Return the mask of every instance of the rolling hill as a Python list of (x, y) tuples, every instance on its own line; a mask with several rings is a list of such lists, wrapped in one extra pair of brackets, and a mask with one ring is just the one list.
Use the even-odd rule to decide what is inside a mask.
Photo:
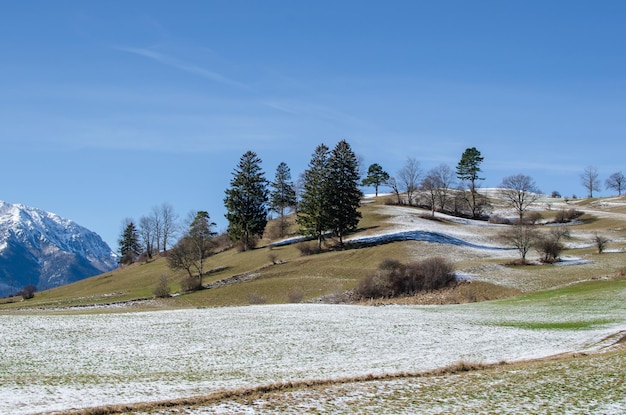
[[(530, 208), (543, 216), (540, 229), (547, 232), (553, 224), (548, 223), (561, 211), (575, 209), (585, 214), (570, 225), (571, 237), (566, 243), (566, 248), (557, 264), (540, 264), (536, 251), (529, 252), (530, 259), (536, 265), (522, 266), (511, 265), (518, 256), (517, 251), (503, 244), (498, 236), (508, 225), (459, 218), (437, 213), (435, 221), (428, 217), (430, 212), (415, 207), (387, 205), (385, 196), (364, 200), (362, 207), (363, 218), (359, 230), (349, 237), (348, 249), (332, 249), (316, 255), (302, 256), (297, 243), (280, 243), (267, 239), (261, 241), (258, 248), (245, 253), (230, 249), (210, 257), (204, 283), (209, 289), (187, 294), (180, 292), (180, 283), (186, 273), (168, 269), (166, 258), (161, 257), (149, 262), (138, 263), (64, 286), (39, 293), (34, 299), (4, 307), (59, 307), (105, 305), (118, 307), (167, 308), (301, 302), (333, 302), (350, 301), (350, 292), (366, 274), (373, 271), (385, 258), (408, 262), (427, 257), (438, 256), (450, 258), (462, 283), (455, 288), (393, 301), (428, 303), (473, 302), (561, 286), (580, 281), (614, 275), (624, 270), (626, 252), (626, 198), (583, 199), (572, 201), (542, 197)], [(153, 299), (153, 290), (165, 274), (174, 297), (166, 299)], [(515, 217), (515, 213), (505, 209), (496, 192), (487, 190), (495, 213), (501, 217)], [(597, 234), (605, 235), (610, 241), (608, 250), (601, 254), (596, 253), (592, 237)]]

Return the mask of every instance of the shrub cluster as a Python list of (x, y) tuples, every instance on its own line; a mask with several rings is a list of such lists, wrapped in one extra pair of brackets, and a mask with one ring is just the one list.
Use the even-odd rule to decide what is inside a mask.
[(403, 264), (397, 261), (388, 259), (383, 261), (375, 272), (367, 275), (361, 282), (354, 292), (358, 298), (389, 298), (415, 294), (422, 291), (430, 291), (450, 286), (455, 280), (454, 269), (452, 265), (447, 259), (439, 257), (433, 257), (418, 262)]
[(555, 221), (557, 223), (567, 223), (572, 221), (578, 218), (583, 215), (583, 212), (574, 209), (570, 209), (568, 210), (561, 210), (556, 214)]

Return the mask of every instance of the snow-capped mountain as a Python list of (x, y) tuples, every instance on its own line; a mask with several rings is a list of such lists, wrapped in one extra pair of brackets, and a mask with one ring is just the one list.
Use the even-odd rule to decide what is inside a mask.
[(0, 200), (0, 296), (14, 294), (23, 287), (30, 284), (34, 285), (40, 290), (65, 284), (115, 269), (118, 261), (117, 256), (99, 235), (71, 221), (42, 210), (17, 204), (10, 204)]

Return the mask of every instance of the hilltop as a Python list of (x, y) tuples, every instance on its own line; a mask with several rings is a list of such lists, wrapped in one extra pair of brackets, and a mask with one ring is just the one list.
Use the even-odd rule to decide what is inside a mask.
[[(533, 265), (512, 266), (518, 256), (517, 251), (503, 244), (497, 236), (509, 225), (467, 219), (436, 213), (433, 221), (429, 211), (415, 207), (390, 205), (388, 196), (364, 199), (361, 209), (363, 216), (358, 231), (347, 237), (348, 246), (344, 249), (330, 249), (320, 254), (304, 255), (297, 235), (287, 240), (263, 239), (256, 249), (246, 252), (229, 249), (209, 258), (204, 284), (207, 288), (194, 293), (181, 293), (180, 283), (185, 277), (185, 271), (172, 272), (163, 256), (148, 262), (138, 263), (61, 287), (39, 293), (31, 300), (2, 306), (6, 308), (90, 306), (94, 307), (150, 309), (303, 302), (352, 302), (351, 292), (365, 275), (373, 271), (383, 260), (390, 259), (405, 262), (436, 256), (448, 258), (454, 265), (459, 283), (453, 288), (393, 300), (393, 302), (433, 304), (470, 302), (500, 298), (526, 292), (538, 291), (596, 278), (610, 277), (624, 272), (624, 257), (626, 249), (626, 197), (569, 200), (541, 197), (531, 206), (531, 210), (540, 214), (540, 230), (549, 230), (551, 221), (561, 212), (575, 209), (581, 216), (568, 224), (571, 234), (559, 263), (541, 264), (535, 251), (528, 253)], [(505, 209), (495, 189), (481, 190), (488, 197), (493, 208), (492, 217), (515, 218), (515, 213)], [(165, 299), (153, 299), (153, 291), (163, 275), (167, 277), (173, 297)], [(599, 233), (611, 241), (604, 253), (598, 254), (593, 244), (593, 237)]]

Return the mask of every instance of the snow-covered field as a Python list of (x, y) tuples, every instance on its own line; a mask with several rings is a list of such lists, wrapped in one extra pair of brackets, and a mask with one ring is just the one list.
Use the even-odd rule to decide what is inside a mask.
[(464, 361), (488, 363), (541, 357), (574, 350), (592, 350), (601, 347), (603, 338), (626, 328), (626, 310), (619, 306), (597, 311), (608, 324), (599, 324), (583, 330), (529, 330), (505, 323), (524, 321), (597, 321), (598, 316), (583, 308), (518, 307), (509, 314), (495, 304), (431, 307), (390, 306), (375, 307), (300, 304), (113, 314), (57, 315), (0, 315), (0, 412), (20, 415), (110, 404), (157, 400), (206, 394), (219, 390), (266, 384), (290, 380), (329, 379), (356, 375), (423, 371)]

